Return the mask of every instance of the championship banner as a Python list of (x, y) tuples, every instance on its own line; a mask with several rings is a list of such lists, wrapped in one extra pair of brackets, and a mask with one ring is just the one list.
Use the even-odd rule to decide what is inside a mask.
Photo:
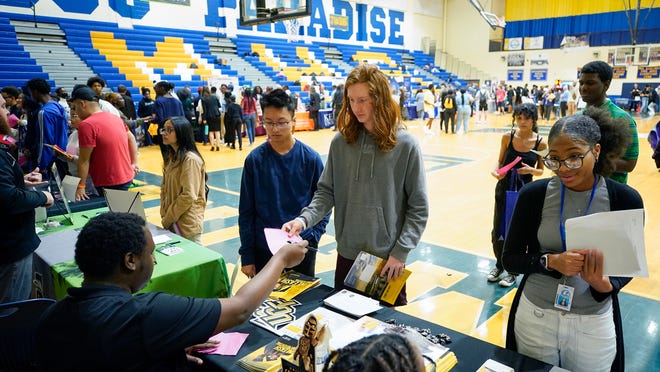
[(524, 48), (527, 49), (543, 49), (544, 40), (544, 36), (540, 36), (536, 37), (525, 37), (524, 42)]
[(504, 41), (504, 50), (522, 50), (523, 37), (516, 37), (514, 38), (505, 38)]
[(627, 70), (626, 66), (614, 66), (613, 69), (613, 79), (625, 79), (627, 75)]
[(637, 77), (641, 79), (655, 79), (660, 78), (660, 66), (638, 66), (638, 68)]
[(524, 70), (520, 69), (515, 69), (517, 70), (508, 70), (507, 75), (507, 80), (510, 81), (522, 81), (523, 79)]
[(548, 70), (546, 69), (531, 69), (530, 72), (530, 81), (547, 81), (547, 76)]

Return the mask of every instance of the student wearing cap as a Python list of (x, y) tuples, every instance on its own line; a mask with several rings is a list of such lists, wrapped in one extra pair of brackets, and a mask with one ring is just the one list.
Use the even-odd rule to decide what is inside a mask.
[(81, 181), (76, 192), (76, 200), (88, 199), (85, 182), (89, 173), (99, 195), (103, 195), (103, 188), (127, 190), (131, 184), (138, 164), (131, 162), (130, 140), (134, 138), (122, 120), (118, 117), (112, 114), (101, 110), (96, 93), (91, 88), (82, 87), (73, 91), (71, 99), (71, 109), (72, 115), (79, 115), (81, 121), (78, 128), (80, 151), (78, 161), (78, 175)]

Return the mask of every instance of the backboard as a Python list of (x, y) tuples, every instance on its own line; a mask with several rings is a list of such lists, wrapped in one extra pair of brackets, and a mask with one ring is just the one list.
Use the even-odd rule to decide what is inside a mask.
[(240, 26), (249, 26), (261, 24), (270, 23), (301, 17), (310, 16), (312, 0), (239, 0), (240, 10)]

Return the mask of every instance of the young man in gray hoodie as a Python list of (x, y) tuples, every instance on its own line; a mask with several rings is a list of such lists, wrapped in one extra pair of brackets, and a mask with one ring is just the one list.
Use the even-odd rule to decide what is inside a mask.
[[(332, 140), (326, 165), (319, 181), (317, 190), (310, 204), (302, 210), (299, 217), (284, 224), (282, 228), (292, 235), (298, 234), (307, 226), (312, 226), (318, 222), (334, 207), (336, 212), (334, 217), (338, 255), (335, 276), (335, 289), (343, 288), (346, 275), (360, 251), (365, 251), (387, 260), (380, 276), (387, 276), (389, 280), (397, 278), (403, 271), (408, 254), (418, 244), (427, 222), (428, 210), (424, 169), (422, 154), (416, 139), (401, 126), (399, 108), (390, 95), (388, 81), (384, 74), (373, 65), (361, 65), (352, 71), (347, 78), (344, 104), (337, 118), (338, 133)], [(407, 304), (405, 286), (394, 306)]]

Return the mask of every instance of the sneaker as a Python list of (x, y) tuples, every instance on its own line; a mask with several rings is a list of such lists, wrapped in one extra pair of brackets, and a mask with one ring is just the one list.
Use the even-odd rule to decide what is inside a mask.
[(494, 267), (489, 273), (487, 277), (487, 280), (490, 282), (495, 282), (499, 280), (501, 275), (503, 272), (503, 270), (496, 267)]
[(509, 287), (515, 284), (516, 284), (516, 276), (508, 273), (499, 281), (499, 285), (503, 287)]

